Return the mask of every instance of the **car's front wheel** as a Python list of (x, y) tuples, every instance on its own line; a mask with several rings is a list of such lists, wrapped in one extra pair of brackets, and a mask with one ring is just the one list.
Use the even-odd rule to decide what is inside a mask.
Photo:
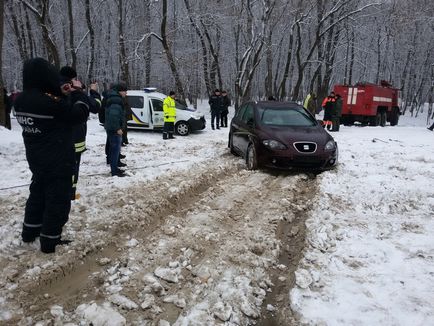
[(187, 122), (183, 121), (179, 121), (175, 126), (176, 133), (181, 136), (187, 136), (190, 132), (190, 127)]
[(254, 144), (250, 144), (247, 150), (247, 155), (246, 159), (247, 169), (250, 170), (254, 170), (258, 169), (258, 163), (257, 159), (256, 150)]

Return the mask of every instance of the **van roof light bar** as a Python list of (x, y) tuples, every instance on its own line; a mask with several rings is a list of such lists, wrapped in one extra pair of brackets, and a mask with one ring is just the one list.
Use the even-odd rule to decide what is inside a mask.
[(155, 92), (157, 89), (156, 87), (146, 87), (142, 90), (145, 91), (147, 93)]

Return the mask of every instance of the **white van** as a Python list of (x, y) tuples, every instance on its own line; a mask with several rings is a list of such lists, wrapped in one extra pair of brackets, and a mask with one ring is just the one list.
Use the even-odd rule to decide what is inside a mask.
[[(137, 128), (151, 130), (162, 130), (164, 122), (163, 117), (163, 102), (167, 95), (157, 92), (155, 88), (146, 88), (142, 90), (127, 90), (127, 96), (128, 102), (132, 110), (132, 119), (127, 122), (129, 128)], [(179, 135), (184, 136), (188, 135), (191, 131), (199, 130), (203, 130), (206, 125), (204, 114), (196, 112), (196, 111), (176, 102), (176, 111), (175, 132)]]

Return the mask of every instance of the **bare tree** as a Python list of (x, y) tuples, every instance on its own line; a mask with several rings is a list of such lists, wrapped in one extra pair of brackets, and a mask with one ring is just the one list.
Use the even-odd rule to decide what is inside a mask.
[(38, 8), (35, 8), (29, 1), (25, 0), (20, 0), (35, 16), (38, 22), (41, 29), (43, 40), (48, 54), (48, 58), (56, 67), (60, 67), (60, 60), (58, 51), (57, 46), (52, 37), (50, 31), (51, 23), (49, 14), (50, 2), (49, 0), (37, 0), (37, 4)]
[(5, 126), (6, 124), (6, 110), (4, 102), (4, 94), (3, 90), (4, 84), (3, 85), (2, 62), (3, 43), (4, 25), (4, 2), (0, 0), (0, 95), (0, 125)]
[(161, 37), (159, 39), (161, 42), (164, 50), (171, 70), (174, 78), (177, 91), (179, 99), (183, 102), (185, 102), (185, 95), (184, 91), (183, 84), (180, 78), (177, 67), (168, 38), (167, 33), (167, 0), (162, 1), (163, 14), (160, 29), (161, 33)]

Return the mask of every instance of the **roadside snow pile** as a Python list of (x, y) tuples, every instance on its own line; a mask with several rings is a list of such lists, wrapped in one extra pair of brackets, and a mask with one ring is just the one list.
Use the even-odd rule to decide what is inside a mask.
[(434, 187), (434, 147), (433, 135), (427, 133), (426, 129), (404, 128), (353, 128), (344, 128), (340, 134), (334, 134), (340, 146), (341, 164), (337, 170), (324, 173), (319, 176), (321, 193), (316, 210), (307, 222), (308, 232), (307, 236), (308, 248), (296, 274), (296, 286), (290, 293), (292, 308), (301, 315), (301, 324), (342, 325), (434, 325)]

